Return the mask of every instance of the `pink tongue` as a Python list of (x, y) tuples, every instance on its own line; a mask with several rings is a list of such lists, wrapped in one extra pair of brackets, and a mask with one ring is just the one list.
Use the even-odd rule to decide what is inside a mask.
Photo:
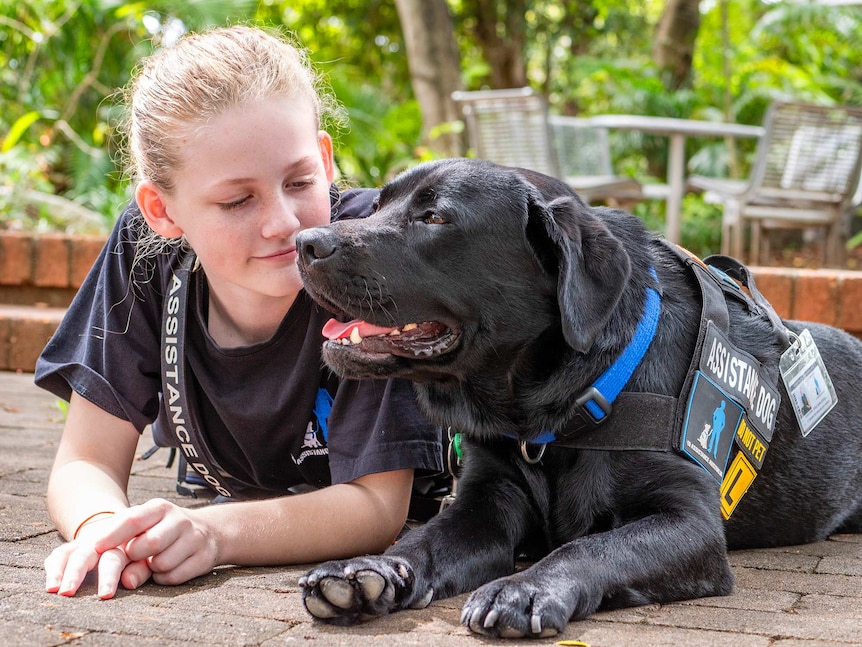
[(358, 319), (347, 322), (339, 322), (334, 319), (330, 319), (325, 325), (322, 330), (323, 335), (328, 339), (333, 340), (337, 339), (348, 338), (354, 329), (358, 329), (359, 334), (363, 337), (387, 334), (398, 328), (377, 326)]

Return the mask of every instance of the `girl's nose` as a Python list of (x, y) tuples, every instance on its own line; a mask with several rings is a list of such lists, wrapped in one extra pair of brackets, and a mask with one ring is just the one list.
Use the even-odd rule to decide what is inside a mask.
[(262, 235), (266, 238), (289, 237), (300, 227), (300, 223), (295, 211), (292, 201), (284, 196), (280, 196), (273, 200), (270, 206), (267, 210), (265, 219), (262, 229)]

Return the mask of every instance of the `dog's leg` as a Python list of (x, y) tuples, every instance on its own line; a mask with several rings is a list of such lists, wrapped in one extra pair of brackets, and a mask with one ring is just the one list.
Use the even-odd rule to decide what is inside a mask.
[(426, 524), (410, 532), (382, 555), (326, 562), (309, 571), (300, 581), (306, 608), (314, 617), (333, 624), (351, 624), (402, 609), (424, 607), (433, 600), (456, 595), (513, 572), (516, 549), (530, 528), (536, 524), (535, 510), (523, 487), (489, 469), (487, 478), (465, 473), (460, 482), (469, 481), (469, 487), (461, 487), (453, 504)]
[[(704, 508), (700, 509), (688, 510), (681, 508), (640, 518), (612, 530), (580, 537), (562, 546), (528, 569), (486, 584), (469, 596), (463, 610), (461, 621), (476, 633), (502, 637), (547, 637), (559, 633), (570, 620), (587, 617), (603, 606), (612, 608), (730, 594), (733, 578), (727, 561), (721, 521), (718, 513)], [(713, 504), (718, 508), (716, 497), (706, 496), (706, 505)]]
[(456, 595), (513, 571), (515, 543), (506, 526), (511, 519), (491, 520), (461, 499), (457, 499), (452, 505), (424, 526), (411, 531), (383, 555), (326, 562), (313, 569), (300, 580), (305, 606), (310, 613), (319, 619), (335, 624), (350, 624), (406, 608), (423, 608), (433, 600)]
[(858, 510), (846, 519), (836, 531), (838, 533), (862, 533), (862, 510)]

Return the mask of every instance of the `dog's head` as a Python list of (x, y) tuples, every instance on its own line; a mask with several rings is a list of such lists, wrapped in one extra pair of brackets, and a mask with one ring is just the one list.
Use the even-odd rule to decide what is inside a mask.
[(330, 322), (325, 329), (324, 359), (336, 372), (347, 377), (406, 377), (416, 380), (493, 370), (492, 362), (506, 362), (544, 335), (585, 354), (614, 311), (631, 273), (629, 257), (620, 239), (611, 232), (597, 211), (586, 206), (563, 182), (534, 172), (508, 168), (480, 160), (452, 159), (424, 164), (405, 172), (382, 188), (374, 214), (365, 219), (348, 220), (304, 231), (297, 238), (299, 268), (308, 292), (319, 303), (351, 323)]

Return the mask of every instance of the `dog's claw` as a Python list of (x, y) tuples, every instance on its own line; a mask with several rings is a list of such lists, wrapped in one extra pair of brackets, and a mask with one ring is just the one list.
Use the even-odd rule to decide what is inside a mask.
[(481, 623), (481, 613), (478, 609), (470, 613), (466, 613), (466, 618), (462, 615), (462, 623), (468, 626), (473, 632), (481, 634), (485, 633), (484, 628)]
[(499, 617), (499, 612), (496, 610), (491, 610), (486, 616), (483, 624), (485, 629), (489, 629), (493, 627), (496, 623)]
[(531, 630), (533, 634), (540, 635), (542, 632), (542, 621), (540, 615), (533, 614), (531, 617)]

